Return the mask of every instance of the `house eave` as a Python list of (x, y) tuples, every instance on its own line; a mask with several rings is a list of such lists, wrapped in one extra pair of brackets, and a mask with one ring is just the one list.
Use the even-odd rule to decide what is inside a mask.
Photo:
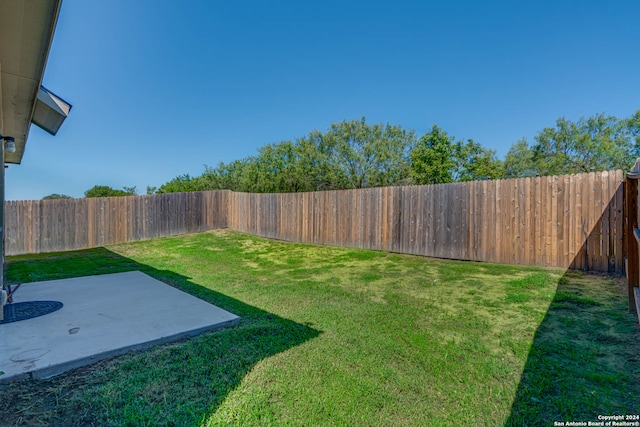
[(0, 134), (14, 137), (16, 149), (14, 153), (6, 153), (5, 163), (19, 164), (22, 160), (42, 81), (61, 5), (62, 0), (20, 0), (22, 1), (0, 1)]

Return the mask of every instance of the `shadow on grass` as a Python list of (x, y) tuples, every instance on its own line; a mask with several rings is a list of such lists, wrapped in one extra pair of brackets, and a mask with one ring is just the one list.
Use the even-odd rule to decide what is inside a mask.
[[(611, 241), (602, 247), (602, 235), (609, 230), (612, 215), (623, 215), (619, 198), (613, 196), (583, 243), (582, 248), (558, 283), (555, 296), (543, 320), (537, 329), (506, 426), (545, 426), (560, 422), (598, 422), (598, 415), (640, 414), (640, 336), (637, 316), (628, 312), (627, 285), (623, 276), (610, 274), (580, 272), (590, 266), (609, 269), (610, 273), (621, 273), (622, 265), (616, 265), (613, 251), (616, 247), (613, 234), (609, 234)], [(589, 259), (588, 253), (597, 253), (597, 248), (604, 250), (603, 257), (609, 256), (607, 265), (598, 265), (600, 258)]]
[(559, 281), (555, 297), (537, 331), (524, 368), (507, 426), (548, 426), (558, 422), (600, 421), (597, 415), (640, 414), (640, 346), (637, 317), (627, 311), (625, 280), (621, 277), (603, 274), (568, 271)]
[(57, 426), (124, 425), (151, 425), (180, 426), (199, 425), (218, 408), (227, 396), (259, 361), (290, 349), (318, 336), (320, 332), (312, 328), (274, 315), (194, 283), (188, 277), (166, 270), (159, 270), (121, 256), (104, 248), (53, 254), (12, 257), (9, 261), (8, 280), (12, 283), (19, 283), (139, 270), (174, 287), (189, 293), (241, 317), (239, 324), (231, 328), (101, 362), (92, 366), (78, 369), (47, 380), (31, 381), (0, 385), (0, 425), (50, 425)]

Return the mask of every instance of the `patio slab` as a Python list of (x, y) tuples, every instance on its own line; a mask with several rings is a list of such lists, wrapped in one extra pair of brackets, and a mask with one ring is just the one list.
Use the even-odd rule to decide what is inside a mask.
[(43, 316), (11, 323), (0, 324), (0, 371), (4, 372), (0, 377), (0, 383), (27, 378), (45, 378), (130, 351), (143, 349), (232, 325), (239, 321), (239, 317), (206, 302), (163, 283), (139, 271), (129, 272), (23, 284), (14, 295), (14, 302), (33, 301), (58, 301), (63, 303), (63, 307), (57, 311)]

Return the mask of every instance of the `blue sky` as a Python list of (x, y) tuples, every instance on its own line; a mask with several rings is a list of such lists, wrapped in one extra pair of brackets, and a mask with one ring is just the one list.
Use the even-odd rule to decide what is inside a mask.
[(318, 1), (116, 0), (104, 1), (64, 0), (43, 84), (74, 105), (70, 115), (55, 138), (32, 126), (22, 164), (7, 168), (6, 196), (8, 200), (39, 199), (54, 192), (79, 197), (93, 185), (135, 186), (142, 195), (148, 186), (159, 186), (180, 174), (200, 175), (206, 164), (211, 166), (252, 155), (265, 144), (300, 138), (313, 129), (326, 130), (332, 122), (367, 117), (367, 122), (399, 124), (422, 135), (435, 123), (458, 139), (471, 138), (496, 151), (501, 159), (513, 143), (523, 137), (531, 141), (537, 132), (563, 116), (572, 120), (601, 113), (627, 118), (640, 108), (639, 1), (427, 1)]

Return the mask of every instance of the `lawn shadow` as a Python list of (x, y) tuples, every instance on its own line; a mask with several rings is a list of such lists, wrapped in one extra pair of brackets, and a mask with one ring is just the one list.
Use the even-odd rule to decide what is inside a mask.
[(13, 283), (22, 283), (137, 270), (239, 316), (241, 321), (233, 327), (140, 352), (131, 353), (87, 367), (78, 369), (47, 380), (33, 380), (0, 385), (0, 425), (51, 425), (70, 426), (111, 425), (199, 425), (217, 410), (229, 393), (237, 387), (249, 371), (260, 361), (290, 349), (318, 336), (321, 332), (311, 327), (282, 318), (200, 285), (187, 277), (169, 270), (161, 270), (142, 264), (103, 248), (52, 254), (13, 257), (9, 259), (8, 280)]
[[(628, 312), (627, 289), (626, 281), (613, 261), (608, 263), (609, 273), (584, 272), (585, 266), (599, 261), (587, 259), (586, 247), (594, 242), (600, 242), (599, 230), (608, 219), (603, 216), (598, 221), (570, 266), (558, 282), (555, 296), (535, 334), (506, 426), (551, 426), (556, 422), (599, 422), (598, 415), (640, 414), (640, 334), (636, 315)], [(607, 208), (619, 210), (612, 198)]]

